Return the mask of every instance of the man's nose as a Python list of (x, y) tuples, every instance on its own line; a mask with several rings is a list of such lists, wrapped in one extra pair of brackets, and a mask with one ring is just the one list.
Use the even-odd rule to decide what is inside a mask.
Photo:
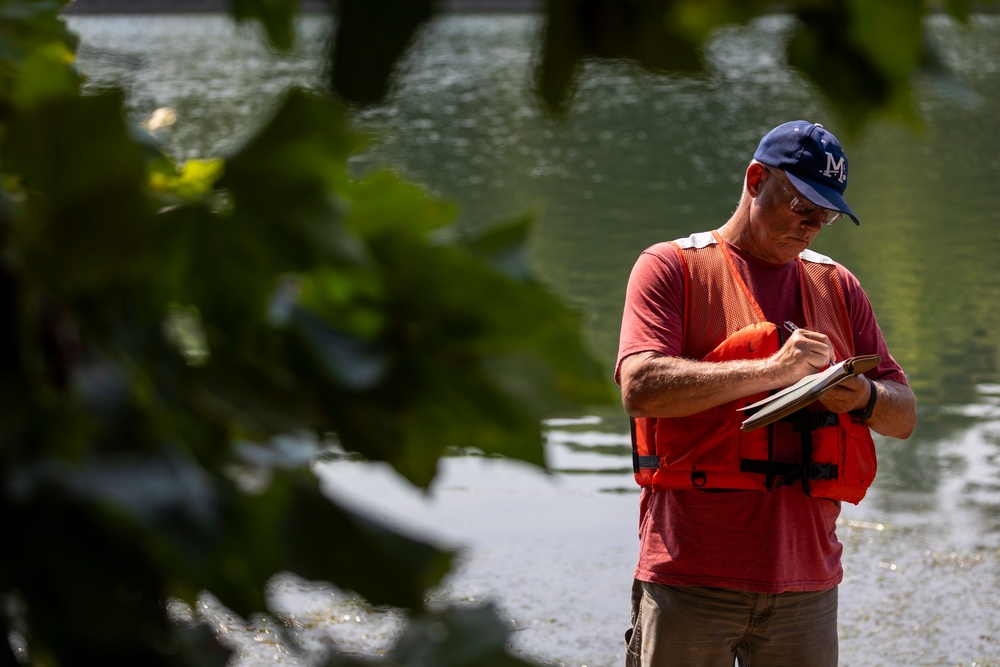
[(825, 211), (818, 207), (816, 210), (807, 215), (803, 215), (803, 225), (812, 228), (820, 228), (824, 223), (825, 217)]

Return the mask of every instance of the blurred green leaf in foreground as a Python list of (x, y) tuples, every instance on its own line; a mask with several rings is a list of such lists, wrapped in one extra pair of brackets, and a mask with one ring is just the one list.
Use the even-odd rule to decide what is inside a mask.
[[(330, 441), (370, 460), (386, 461), (414, 484), (426, 488), (448, 449), (465, 448), (542, 464), (541, 419), (612, 400), (608, 379), (581, 342), (578, 316), (533, 280), (520, 256), (531, 225), (522, 219), (474, 235), (453, 230), (454, 206), (387, 172), (349, 179), (346, 160), (364, 144), (345, 108), (323, 93), (289, 90), (257, 130), (221, 157), (173, 165), (146, 131), (125, 122), (121, 92), (82, 95), (72, 64), (74, 41), (58, 17), (60, 2), (0, 1), (0, 373), (0, 519), (7, 535), (0, 559), (1, 664), (70, 665), (225, 664), (226, 654), (206, 628), (169, 620), (167, 601), (192, 602), (205, 590), (242, 616), (265, 610), (264, 587), (277, 572), (289, 571), (408, 612), (413, 620), (383, 664), (518, 665), (505, 648), (507, 631), (492, 608), (425, 610), (427, 594), (447, 572), (453, 555), (339, 506), (322, 495), (309, 465)], [(246, 2), (236, 15), (288, 17), (282, 7)], [(290, 435), (301, 445), (295, 454), (280, 445)], [(288, 38), (280, 26), (268, 32), (280, 44)], [(428, 645), (426, 633), (449, 639)]]

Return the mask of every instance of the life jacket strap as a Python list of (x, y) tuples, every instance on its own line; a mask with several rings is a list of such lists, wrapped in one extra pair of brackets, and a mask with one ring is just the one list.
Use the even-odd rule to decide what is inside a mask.
[[(840, 423), (838, 416), (830, 411), (810, 411), (805, 407), (785, 418), (792, 423), (794, 431), (800, 434), (801, 442), (801, 454), (803, 462), (810, 462), (813, 457), (813, 444), (812, 435), (813, 431), (830, 426), (836, 426)], [(800, 479), (805, 494), (811, 496), (809, 480), (831, 480), (837, 478), (837, 466), (833, 464), (806, 463), (797, 477), (794, 473), (781, 481), (780, 485), (791, 484)]]
[(836, 414), (829, 411), (809, 411), (804, 408), (783, 419), (791, 423), (795, 432), (805, 434), (818, 429), (830, 426), (837, 426), (839, 423), (839, 419)]
[(655, 469), (659, 467), (659, 463), (660, 457), (656, 455), (652, 455), (640, 456), (636, 454), (633, 454), (633, 463), (634, 471), (637, 472), (641, 469)]
[(838, 468), (836, 464), (809, 463), (805, 465), (795, 465), (794, 469), (788, 474), (782, 477), (777, 486), (783, 486), (790, 485), (800, 481), (807, 490), (809, 480), (833, 480), (837, 478), (838, 474)]
[[(836, 426), (839, 422), (837, 415), (828, 411), (810, 411), (803, 409), (783, 419), (792, 423), (793, 430), (801, 435), (802, 443), (802, 459), (808, 463), (789, 463), (745, 458), (740, 460), (740, 472), (766, 475), (766, 488), (787, 486), (801, 481), (804, 491), (809, 494), (809, 480), (835, 480), (839, 474), (837, 464), (809, 462), (812, 457), (812, 431), (829, 426)], [(641, 470), (657, 470), (660, 465), (660, 457), (656, 455), (640, 455), (636, 446), (636, 421), (631, 418), (633, 471), (637, 473)], [(696, 471), (692, 473), (692, 486), (700, 487), (705, 484), (706, 476), (704, 472)]]
[(799, 481), (816, 480), (831, 480), (837, 478), (838, 468), (837, 464), (810, 463), (806, 464), (796, 463), (786, 463), (762, 460), (746, 459), (741, 459), (740, 468), (742, 472), (746, 472), (774, 476), (777, 480), (775, 486), (787, 486)]

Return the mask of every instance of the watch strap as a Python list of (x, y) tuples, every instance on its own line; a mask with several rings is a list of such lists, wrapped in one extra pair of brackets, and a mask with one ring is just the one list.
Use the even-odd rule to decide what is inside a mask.
[(877, 390), (875, 382), (866, 376), (865, 377), (870, 386), (870, 397), (867, 406), (862, 410), (853, 410), (849, 412), (851, 416), (866, 422), (871, 419), (877, 399)]

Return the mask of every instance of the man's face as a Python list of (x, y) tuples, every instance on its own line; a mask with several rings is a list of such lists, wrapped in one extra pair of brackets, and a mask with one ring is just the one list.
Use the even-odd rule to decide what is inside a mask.
[[(751, 223), (757, 242), (757, 255), (766, 261), (782, 264), (792, 260), (812, 243), (820, 231), (826, 218), (826, 209), (813, 206), (811, 211), (800, 203), (809, 201), (778, 171), (764, 168), (759, 190), (751, 211)], [(800, 212), (793, 210), (792, 203), (796, 196), (800, 200), (795, 208)]]

